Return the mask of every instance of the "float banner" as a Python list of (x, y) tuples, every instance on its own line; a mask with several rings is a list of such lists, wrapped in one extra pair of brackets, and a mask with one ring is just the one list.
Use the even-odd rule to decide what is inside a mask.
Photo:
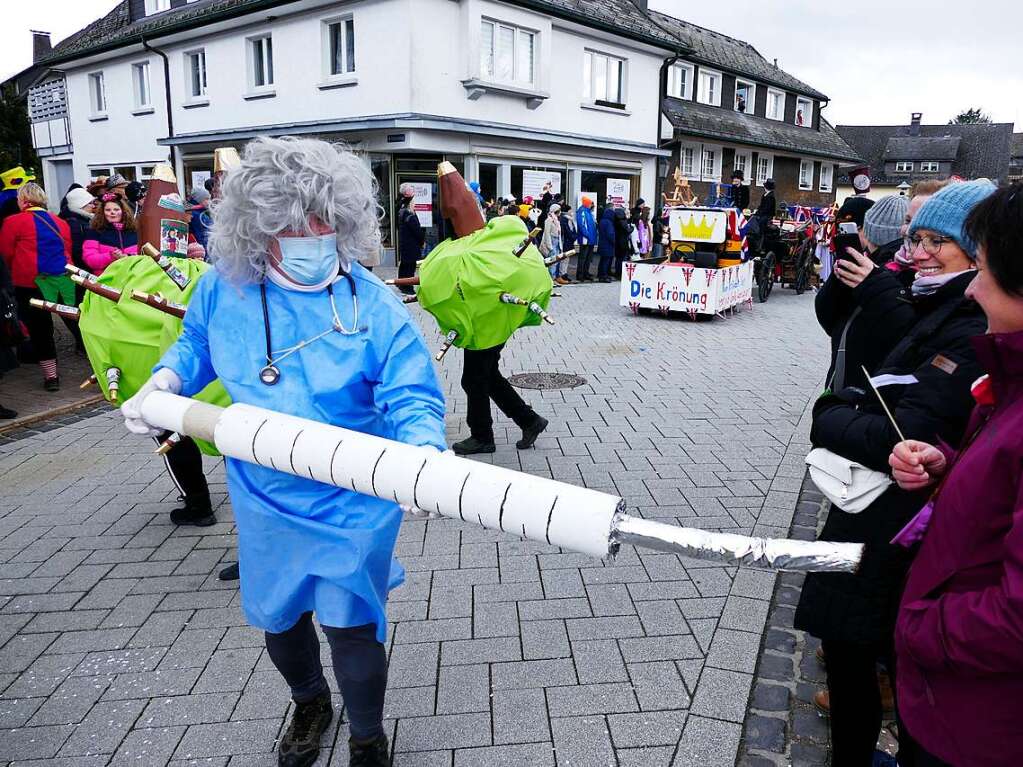
[(728, 212), (724, 210), (696, 209), (682, 209), (672, 209), (669, 214), (670, 233), (672, 241), (682, 241), (719, 244), (725, 241), (728, 229)]
[(686, 265), (627, 263), (623, 265), (619, 305), (635, 310), (641, 308), (692, 313), (714, 314), (742, 303), (747, 303), (752, 299), (753, 263), (749, 262), (719, 269), (702, 269)]

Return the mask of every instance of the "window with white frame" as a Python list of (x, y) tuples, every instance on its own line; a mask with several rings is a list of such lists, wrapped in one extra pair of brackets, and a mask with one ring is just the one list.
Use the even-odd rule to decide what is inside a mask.
[(136, 63), (132, 65), (132, 76), (133, 84), (134, 106), (136, 110), (147, 109), (152, 107), (152, 102), (150, 84), (150, 66), (148, 61)]
[(680, 63), (673, 64), (668, 72), (667, 95), (677, 98), (688, 100), (692, 98), (692, 94), (694, 67), (691, 65)]
[(733, 173), (738, 172), (742, 172), (744, 181), (748, 183), (750, 179), (750, 175), (751, 153), (748, 152), (736, 151), (734, 156), (733, 165)]
[(268, 88), (274, 84), (273, 54), (272, 35), (266, 35), (249, 39), (250, 77), (250, 85), (254, 88)]
[(735, 111), (743, 113), (753, 114), (755, 107), (755, 97), (756, 87), (753, 82), (737, 79), (735, 88), (734, 107)]
[(693, 178), (695, 174), (695, 161), (696, 151), (694, 147), (682, 146), (680, 149), (680, 167), (682, 175), (688, 178)]
[(721, 150), (716, 148), (703, 147), (701, 154), (701, 180), (708, 182), (720, 182), (721, 178), (721, 169), (720, 164)]
[(145, 12), (147, 16), (150, 15), (168, 10), (171, 8), (171, 0), (145, 0)]
[(814, 162), (811, 160), (800, 160), (798, 184), (800, 190), (812, 190), (814, 170)]
[(939, 171), (939, 163), (936, 161), (922, 161), (920, 164), (920, 171), (926, 173), (935, 173)]
[(88, 75), (91, 113), (94, 115), (104, 115), (107, 109), (107, 105), (105, 93), (104, 72), (95, 72)]
[(328, 20), (324, 22), (325, 64), (325, 73), (327, 77), (338, 77), (355, 73), (355, 42), (354, 21), (352, 17)]
[(808, 127), (813, 125), (813, 103), (810, 99), (799, 97), (796, 101), (796, 110), (794, 119), (794, 123), (798, 126)]
[(773, 156), (763, 154), (759, 154), (757, 158), (756, 173), (756, 185), (762, 185), (768, 179), (772, 177), (773, 173)]
[(901, 173), (911, 173), (914, 168), (914, 163), (910, 161), (898, 161), (895, 165), (895, 171)]
[(767, 92), (766, 107), (766, 118), (779, 121), (784, 120), (785, 99), (785, 95), (784, 91), (769, 88)]
[(536, 32), (492, 20), (481, 19), (480, 55), (480, 76), (483, 80), (529, 87), (534, 85), (536, 69)]
[(697, 101), (701, 103), (716, 106), (720, 106), (721, 98), (721, 74), (711, 70), (707, 70), (700, 68), (698, 75), (698, 82)]
[(819, 184), (819, 191), (824, 192), (832, 192), (833, 180), (834, 165), (831, 163), (823, 162), (821, 166)]
[(185, 52), (186, 97), (190, 100), (204, 99), (207, 94), (207, 73), (205, 49)]
[(627, 61), (624, 59), (595, 51), (586, 50), (584, 54), (583, 97), (588, 101), (605, 105), (621, 107), (626, 103), (625, 81)]

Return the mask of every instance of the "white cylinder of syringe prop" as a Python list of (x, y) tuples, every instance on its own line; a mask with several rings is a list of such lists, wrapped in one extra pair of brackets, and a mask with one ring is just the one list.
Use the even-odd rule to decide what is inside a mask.
[(239, 403), (223, 409), (157, 391), (143, 402), (143, 417), (152, 425), (193, 435), (189, 427), (198, 424), (223, 455), (429, 511), (597, 557), (609, 556), (614, 518), (623, 503), (619, 497), (462, 458), (427, 447), (409, 445)]

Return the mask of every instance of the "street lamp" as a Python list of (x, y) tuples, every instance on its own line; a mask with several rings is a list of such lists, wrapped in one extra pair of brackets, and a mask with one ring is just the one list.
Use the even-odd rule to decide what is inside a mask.
[(906, 196), (908, 192), (911, 188), (911, 186), (908, 182), (904, 180), (897, 187), (900, 192), (900, 196)]

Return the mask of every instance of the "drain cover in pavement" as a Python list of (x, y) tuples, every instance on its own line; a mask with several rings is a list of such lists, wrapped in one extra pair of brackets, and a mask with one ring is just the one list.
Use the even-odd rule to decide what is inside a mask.
[(586, 378), (572, 374), (560, 373), (544, 373), (523, 373), (510, 376), (508, 380), (513, 386), (526, 389), (550, 389), (573, 388), (586, 384)]

